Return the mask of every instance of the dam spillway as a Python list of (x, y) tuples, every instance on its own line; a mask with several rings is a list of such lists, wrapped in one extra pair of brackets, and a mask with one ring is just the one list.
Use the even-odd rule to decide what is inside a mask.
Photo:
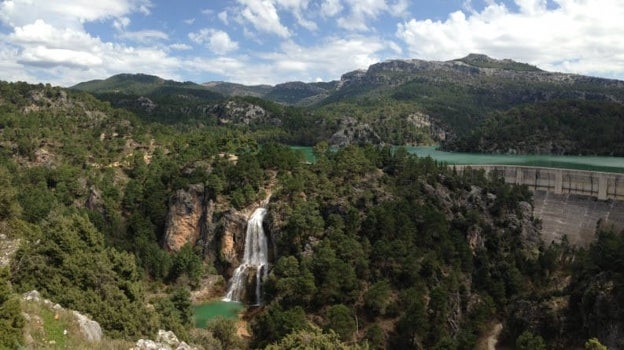
[(576, 246), (586, 246), (594, 240), (598, 221), (602, 227), (607, 228), (611, 227), (618, 231), (624, 229), (624, 201), (616, 200), (598, 200), (592, 197), (573, 194), (559, 194), (543, 191), (534, 191), (534, 216), (542, 220), (542, 238), (546, 244), (560, 241), (565, 234), (569, 242)]

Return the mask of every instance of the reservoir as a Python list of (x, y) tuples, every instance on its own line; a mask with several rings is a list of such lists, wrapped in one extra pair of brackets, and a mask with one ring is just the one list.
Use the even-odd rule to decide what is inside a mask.
[(238, 319), (238, 315), (244, 308), (243, 304), (236, 302), (229, 302), (219, 300), (193, 306), (193, 321), (196, 328), (205, 328), (208, 321), (209, 321), (217, 317), (221, 317), (234, 320)]
[[(405, 146), (406, 150), (411, 154), (415, 154), (419, 157), (430, 157), (438, 162), (442, 162), (452, 165), (466, 165), (470, 164), (477, 165), (507, 165), (528, 166), (596, 171), (607, 172), (624, 173), (624, 157), (598, 156), (565, 156), (543, 155), (515, 155), (495, 154), (463, 153), (447, 152), (438, 150), (436, 146)], [(314, 156), (311, 147), (293, 146), (292, 149), (302, 152), (308, 161), (314, 161)]]

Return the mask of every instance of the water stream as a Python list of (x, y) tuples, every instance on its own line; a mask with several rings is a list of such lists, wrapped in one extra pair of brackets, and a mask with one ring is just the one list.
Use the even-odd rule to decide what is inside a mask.
[(263, 279), (266, 278), (268, 271), (268, 250), (267, 239), (262, 226), (263, 219), (268, 211), (264, 208), (258, 208), (252, 214), (248, 222), (246, 233), (244, 254), (242, 263), (238, 266), (229, 282), (228, 289), (223, 301), (242, 301), (245, 295), (248, 280), (250, 272), (255, 272), (256, 283), (255, 284), (255, 300), (256, 304), (261, 304), (261, 284)]

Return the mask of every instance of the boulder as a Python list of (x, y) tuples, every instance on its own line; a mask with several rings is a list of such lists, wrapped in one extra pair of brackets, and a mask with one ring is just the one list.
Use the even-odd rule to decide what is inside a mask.
[(81, 332), (84, 337), (84, 339), (90, 342), (99, 342), (103, 336), (103, 332), (98, 322), (92, 320), (86, 316), (76, 311), (73, 311), (73, 314), (77, 321)]
[(184, 342), (179, 340), (175, 334), (171, 331), (159, 330), (156, 340), (144, 339), (139, 339), (131, 350), (198, 350), (198, 348), (191, 346)]

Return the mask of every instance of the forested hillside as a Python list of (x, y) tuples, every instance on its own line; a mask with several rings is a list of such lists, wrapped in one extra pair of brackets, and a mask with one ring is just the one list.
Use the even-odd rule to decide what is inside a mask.
[[(391, 60), (374, 64), (367, 69), (344, 73), (338, 81), (317, 83), (289, 82), (270, 86), (264, 85), (254, 86), (217, 82), (198, 84), (167, 81), (154, 76), (123, 74), (101, 81), (94, 81), (78, 84), (73, 88), (91, 92), (115, 106), (129, 109), (142, 119), (164, 123), (184, 128), (229, 124), (261, 134), (263, 140), (310, 146), (324, 140), (335, 146), (350, 144), (428, 145), (441, 144), (445, 149), (475, 152), (573, 154), (620, 154), (604, 148), (606, 142), (617, 142), (620, 136), (607, 134), (602, 143), (596, 143), (600, 130), (621, 122), (619, 110), (624, 102), (624, 82), (571, 74), (547, 72), (525, 63), (494, 59), (480, 54), (472, 54), (462, 58), (449, 61)], [(538, 128), (534, 136), (525, 125), (531, 125)], [(232, 109), (246, 117), (232, 117)], [(507, 137), (507, 130), (519, 129)], [(496, 135), (500, 128), (504, 135)], [(592, 127), (586, 133), (585, 125)]]
[(461, 151), (491, 153), (535, 154), (584, 155), (601, 155), (624, 156), (624, 105), (618, 103), (574, 100), (564, 100), (562, 101), (546, 102), (518, 107), (504, 112), (493, 113), (486, 118), (481, 125), (465, 136), (446, 143), (445, 148), (450, 150)]
[[(197, 161), (218, 160), (218, 153), (254, 149), (256, 143), (237, 132), (196, 131), (182, 134), (166, 127), (145, 125), (129, 112), (113, 108), (89, 95), (49, 86), (20, 83), (0, 83), (0, 146), (1, 144), (0, 175), (3, 184), (1, 198), (1, 230), (6, 239), (19, 239), (22, 243), (2, 279), (3, 288), (9, 280), (15, 293), (37, 289), (46, 298), (89, 315), (99, 322), (108, 336), (130, 339), (153, 335), (159, 328), (173, 330), (186, 340), (192, 330), (189, 295), (190, 285), (196, 282), (204, 270), (200, 256), (190, 247), (177, 253), (168, 253), (160, 246), (170, 195), (174, 190), (206, 179), (207, 166)], [(23, 337), (1, 337), (4, 347), (14, 348), (14, 340), (24, 344)], [(13, 316), (1, 315), (3, 320)]]
[[(579, 347), (593, 336), (613, 347), (619, 346), (621, 299), (618, 287), (621, 235), (604, 231), (588, 251), (577, 251), (564, 242), (546, 247), (540, 239), (539, 222), (532, 217), (531, 194), (526, 188), (507, 185), (499, 178), (476, 171), (457, 172), (430, 159), (420, 159), (399, 148), (349, 145), (335, 150), (323, 141), (315, 146), (316, 163), (304, 163), (302, 156), (258, 130), (229, 124), (184, 130), (142, 120), (126, 110), (116, 109), (86, 93), (39, 85), (0, 83), (0, 234), (22, 243), (0, 276), (0, 323), (13, 325), (0, 328), (2, 346), (10, 348), (21, 345), (37, 347), (20, 334), (24, 323), (17, 295), (36, 288), (44, 297), (87, 314), (100, 323), (107, 337), (132, 340), (153, 335), (159, 329), (171, 330), (187, 342), (208, 349), (260, 348), (285, 349), (306, 345), (329, 349), (472, 349), (484, 342), (498, 323), (502, 324), (501, 344), (522, 349)], [(233, 267), (222, 249), (233, 236), (234, 251), (244, 243), (236, 240), (243, 233), (232, 233), (231, 217), (258, 207), (268, 200), (264, 227), (269, 237), (271, 268), (261, 287), (264, 304), (246, 311), (248, 337), (239, 337), (233, 322), (219, 319), (198, 330), (192, 326), (190, 293), (209, 280), (230, 278)], [(202, 188), (203, 204), (212, 209), (203, 219), (205, 232), (177, 250), (163, 248), (175, 198), (183, 198), (191, 188)], [(293, 118), (296, 125), (314, 125), (306, 122)], [(284, 132), (276, 123), (273, 132)], [(190, 199), (184, 208), (193, 210)]]

